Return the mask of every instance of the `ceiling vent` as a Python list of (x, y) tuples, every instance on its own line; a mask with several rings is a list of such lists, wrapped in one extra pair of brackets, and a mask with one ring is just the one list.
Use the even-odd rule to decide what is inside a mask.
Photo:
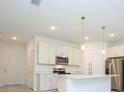
[(42, 0), (31, 0), (31, 3), (37, 6), (39, 6)]

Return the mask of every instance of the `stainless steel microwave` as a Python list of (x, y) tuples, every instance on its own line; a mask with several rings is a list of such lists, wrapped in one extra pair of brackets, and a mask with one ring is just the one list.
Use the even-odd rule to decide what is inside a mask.
[(67, 65), (68, 63), (68, 57), (64, 57), (56, 56), (56, 61), (55, 62), (56, 64)]

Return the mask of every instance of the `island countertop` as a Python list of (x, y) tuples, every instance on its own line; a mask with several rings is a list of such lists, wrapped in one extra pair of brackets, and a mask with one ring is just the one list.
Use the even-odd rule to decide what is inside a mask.
[(68, 75), (59, 75), (60, 78), (64, 78), (73, 79), (82, 79), (95, 78), (102, 78), (113, 77), (120, 76), (118, 75), (100, 75), (96, 74), (92, 75), (86, 74), (70, 74)]
[(111, 90), (111, 77), (116, 77), (120, 75), (106, 75), (100, 74), (102, 75), (98, 74), (94, 74), (92, 75), (86, 74), (71, 74), (67, 75), (59, 75), (58, 78), (58, 91), (61, 92), (110, 92)]

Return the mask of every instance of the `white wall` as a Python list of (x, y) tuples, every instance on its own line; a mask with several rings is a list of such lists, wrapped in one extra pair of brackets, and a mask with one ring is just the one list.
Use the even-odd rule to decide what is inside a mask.
[[(47, 74), (52, 73), (53, 73), (53, 68), (58, 65), (37, 65), (36, 72), (37, 73), (49, 73)], [(71, 66), (65, 65), (61, 65), (61, 67), (65, 68), (66, 72), (73, 73), (81, 73), (80, 67), (78, 66)]]
[(33, 77), (34, 71), (34, 43), (32, 39), (28, 44), (27, 42), (27, 49), (26, 53), (27, 51), (27, 56), (26, 69), (26, 85), (31, 88), (33, 88), (33, 79), (34, 75)]
[[(26, 51), (25, 53), (26, 50), (25, 45), (16, 44), (12, 43), (1, 43), (0, 41), (0, 55), (9, 55), (7, 54), (12, 55), (17, 55), (22, 56), (20, 67), (22, 69), (19, 71), (20, 75), (19, 73), (20, 77), (20, 84), (25, 84), (25, 70), (26, 56)], [(3, 83), (3, 81), (4, 77), (3, 79), (4, 69), (3, 64), (0, 64), (0, 84), (2, 87)], [(6, 59), (7, 61), (7, 58)], [(9, 60), (8, 61), (9, 63)]]
[(102, 54), (101, 50), (102, 52), (102, 43), (100, 42), (93, 42), (91, 43), (86, 43), (85, 46), (86, 48), (84, 52), (84, 61), (85, 59), (84, 66), (84, 73), (87, 74), (88, 72), (88, 67), (89, 65), (87, 64), (92, 63), (92, 66), (93, 74), (105, 74), (105, 59), (106, 55), (104, 54)]

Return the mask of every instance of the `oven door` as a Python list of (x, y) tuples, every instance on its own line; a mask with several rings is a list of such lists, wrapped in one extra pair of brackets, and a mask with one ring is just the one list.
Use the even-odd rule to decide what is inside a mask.
[(56, 56), (56, 64), (67, 65), (68, 63), (68, 58), (66, 57), (60, 57)]

